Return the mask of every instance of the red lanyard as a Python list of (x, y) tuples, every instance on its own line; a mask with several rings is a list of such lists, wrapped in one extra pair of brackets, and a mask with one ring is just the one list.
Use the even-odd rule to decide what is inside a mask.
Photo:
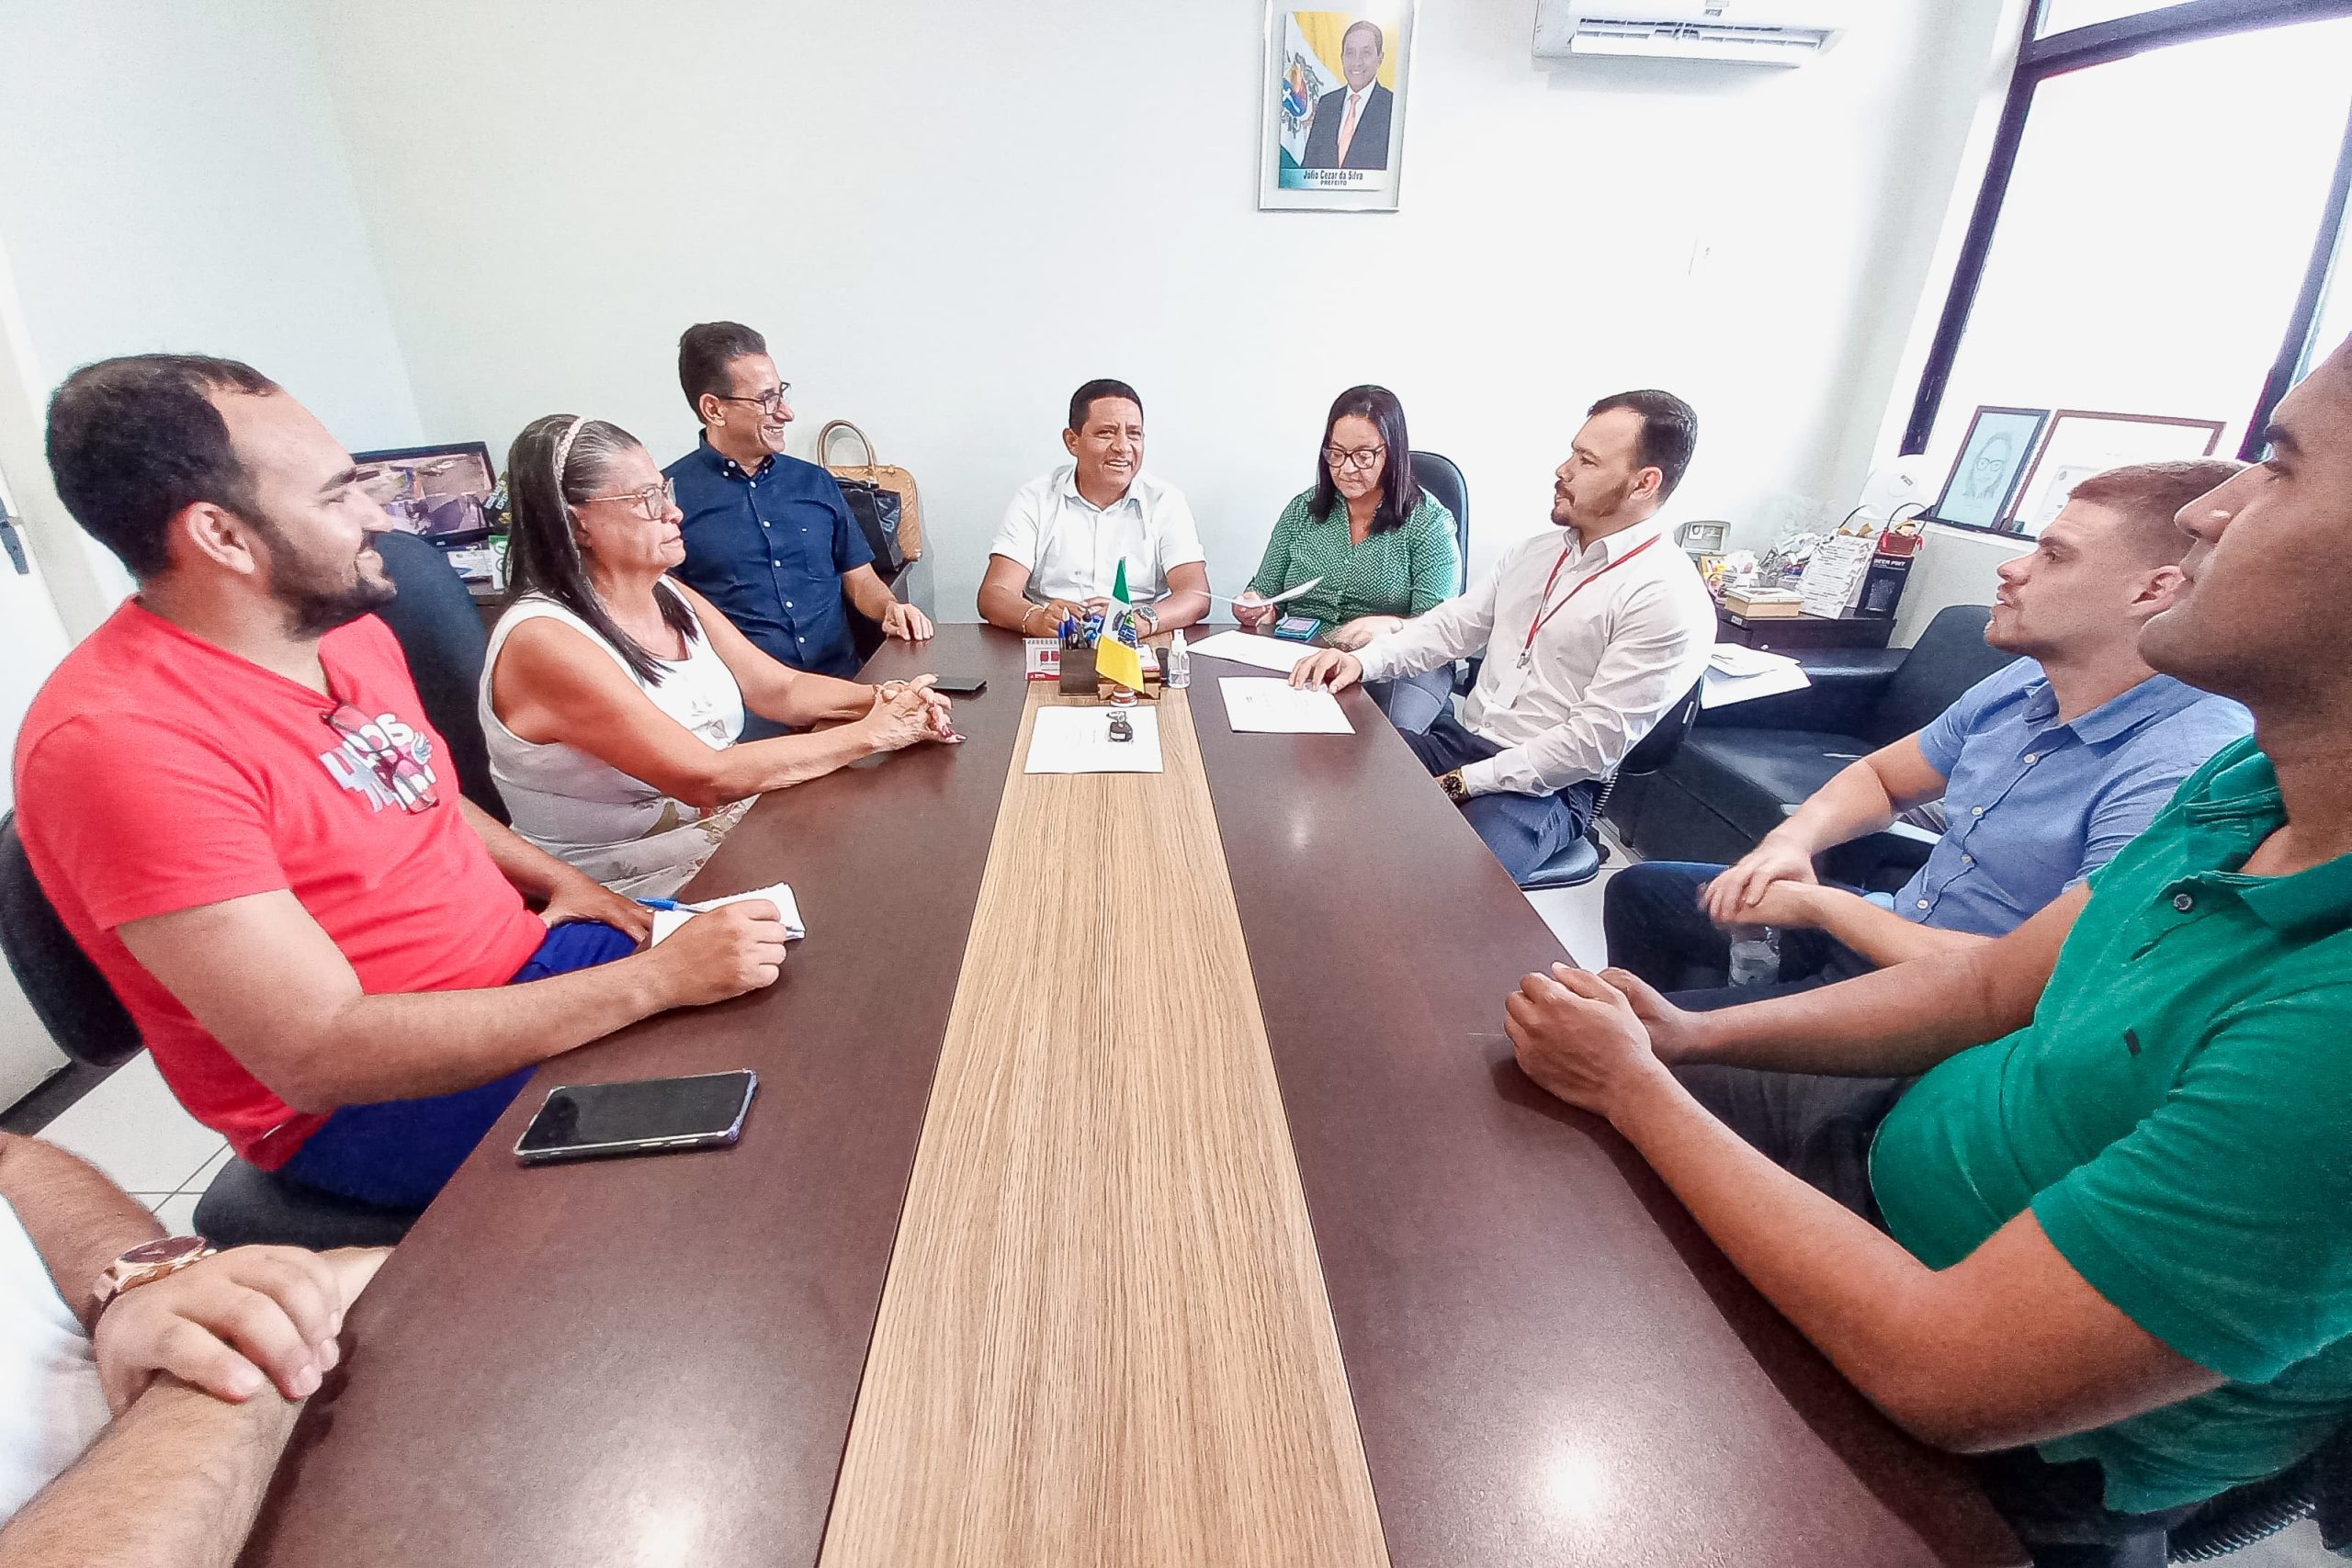
[(1537, 636), (1544, 627), (1582, 591), (1611, 571), (1634, 559), (1657, 542), (1660, 536), (1654, 536), (1574, 585), (1557, 604), (1544, 608), (1568, 558), (1569, 548), (1566, 543), (1546, 583), (1539, 606), (1539, 614), (1528, 632), (1520, 660), (1522, 667), (1529, 661)]

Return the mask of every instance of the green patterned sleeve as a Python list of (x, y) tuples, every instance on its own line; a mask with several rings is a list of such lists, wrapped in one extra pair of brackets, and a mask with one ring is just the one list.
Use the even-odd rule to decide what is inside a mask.
[(1271, 597), (1291, 585), (1287, 582), (1292, 539), (1307, 520), (1312, 491), (1302, 493), (1286, 505), (1274, 525), (1258, 571), (1246, 586), (1264, 597)]
[(1407, 528), (1411, 582), (1410, 616), (1418, 616), (1459, 592), (1460, 563), (1454, 518), (1448, 508), (1426, 492), (1408, 520)]

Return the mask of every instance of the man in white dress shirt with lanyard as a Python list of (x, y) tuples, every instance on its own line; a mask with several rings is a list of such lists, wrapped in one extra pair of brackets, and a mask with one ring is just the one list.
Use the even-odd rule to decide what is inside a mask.
[(1512, 547), (1477, 586), (1353, 653), (1327, 649), (1297, 665), (1292, 684), (1333, 687), (1429, 671), (1485, 650), (1485, 664), (1459, 717), (1442, 713), (1424, 734), (1402, 734), (1513, 877), (1521, 881), (1588, 829), (1600, 783), (1702, 675), (1714, 639), (1714, 607), (1694, 567), (1655, 516), (1680, 480), (1696, 446), (1696, 413), (1666, 391), (1640, 389), (1598, 401), (1556, 476), (1552, 521), (1566, 536), (1534, 536)]
[(1128, 589), (1148, 633), (1193, 625), (1210, 609), (1209, 582), (1196, 525), (1182, 492), (1143, 472), (1144, 430), (1140, 398), (1126, 383), (1106, 379), (1087, 382), (1072, 396), (1064, 443), (1075, 460), (1018, 491), (991, 545), (989, 562), (977, 599), (979, 614), (990, 624), (1035, 637), (1052, 637), (1065, 616), (1083, 620), (1089, 609), (1106, 606), (1123, 562)]

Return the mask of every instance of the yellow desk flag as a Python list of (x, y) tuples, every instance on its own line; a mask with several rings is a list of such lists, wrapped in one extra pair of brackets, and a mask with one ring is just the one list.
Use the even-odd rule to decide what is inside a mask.
[(1111, 596), (1121, 606), (1105, 627), (1097, 648), (1096, 663), (1098, 674), (1139, 694), (1145, 686), (1140, 658), (1136, 647), (1136, 621), (1132, 612), (1124, 558), (1119, 564)]
[(1140, 693), (1144, 687), (1143, 669), (1135, 639), (1134, 619), (1130, 612), (1122, 611), (1118, 615), (1115, 634), (1107, 626), (1096, 649), (1096, 669), (1102, 677)]

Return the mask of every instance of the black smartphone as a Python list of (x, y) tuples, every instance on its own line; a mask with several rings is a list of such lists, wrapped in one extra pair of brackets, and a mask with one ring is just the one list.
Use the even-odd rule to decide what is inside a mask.
[(551, 1090), (515, 1146), (516, 1158), (526, 1165), (734, 1145), (738, 1141), (758, 1080), (754, 1072), (744, 1070), (689, 1077), (559, 1087)]
[(941, 674), (935, 680), (933, 689), (943, 694), (954, 696), (967, 696), (979, 694), (986, 690), (987, 681), (983, 678)]

